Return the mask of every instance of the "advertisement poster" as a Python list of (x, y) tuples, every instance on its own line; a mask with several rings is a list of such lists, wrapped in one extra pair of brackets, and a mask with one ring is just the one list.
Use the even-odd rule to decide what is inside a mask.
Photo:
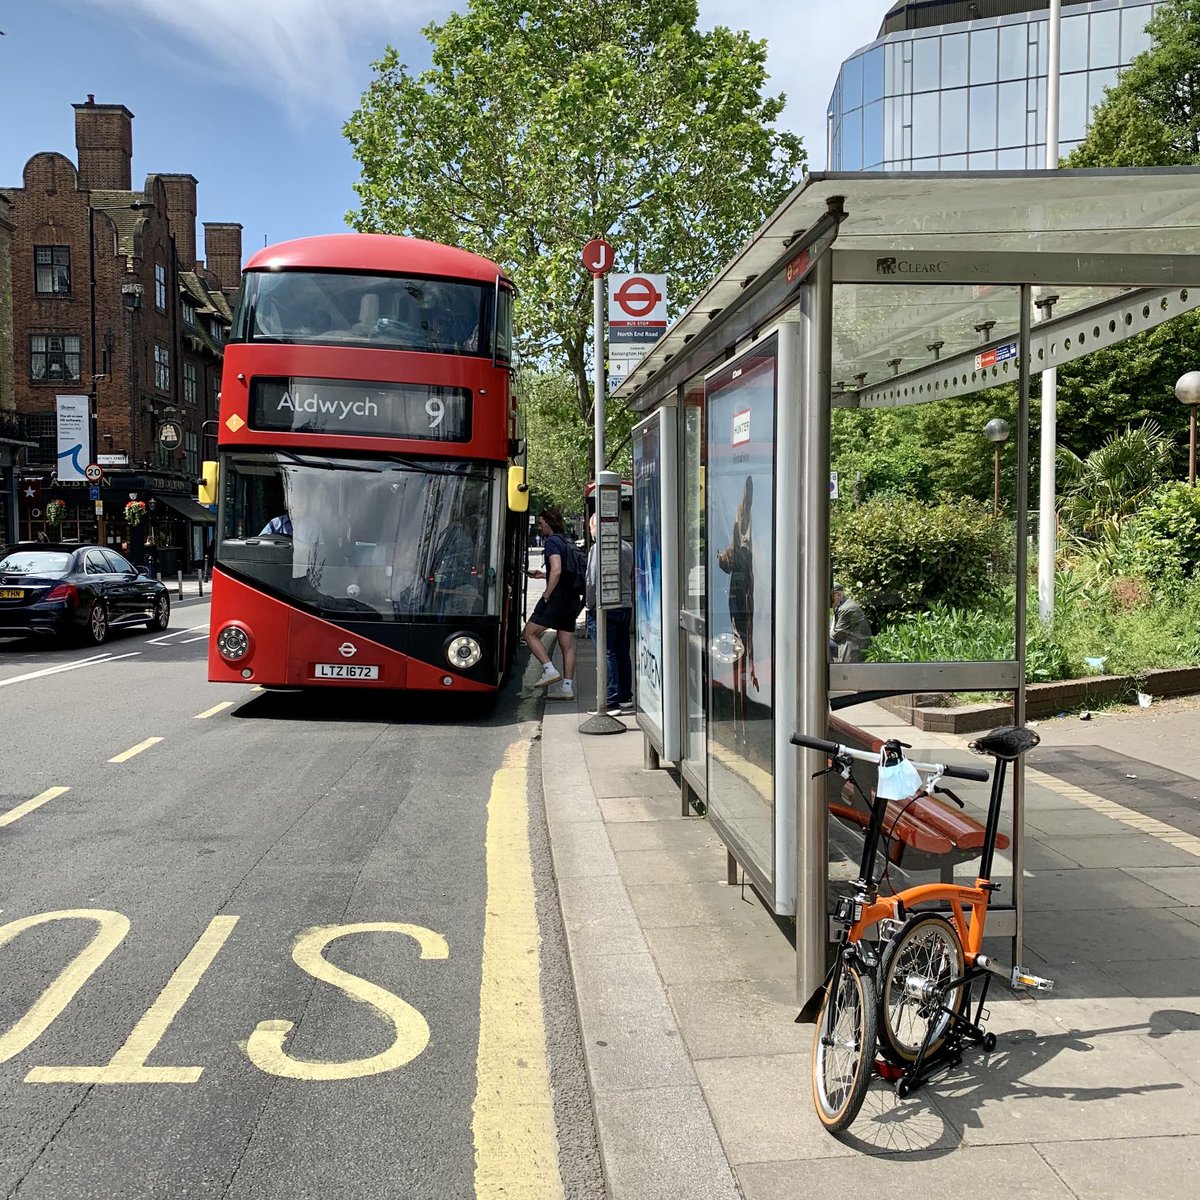
[(769, 879), (773, 873), (774, 622), (773, 585), (776, 344), (773, 339), (712, 377), (707, 384), (707, 628), (710, 669), (708, 727), (710, 805)]
[(662, 497), (661, 476), (661, 414), (657, 413), (635, 428), (633, 435), (635, 588), (636, 622), (636, 688), (638, 709), (661, 736), (664, 728), (663, 688), (664, 671), (663, 648)]
[(60, 395), (56, 397), (57, 407), (57, 475), (60, 482), (86, 482), (85, 469), (91, 461), (90, 413), (89, 398), (85, 395)]

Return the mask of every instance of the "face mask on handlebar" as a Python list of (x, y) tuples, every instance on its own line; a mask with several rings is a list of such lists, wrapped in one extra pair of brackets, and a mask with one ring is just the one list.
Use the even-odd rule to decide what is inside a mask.
[(893, 800), (902, 800), (913, 796), (921, 786), (922, 782), (919, 772), (901, 753), (889, 752), (889, 747), (885, 747), (880, 756), (876, 793), (881, 798)]

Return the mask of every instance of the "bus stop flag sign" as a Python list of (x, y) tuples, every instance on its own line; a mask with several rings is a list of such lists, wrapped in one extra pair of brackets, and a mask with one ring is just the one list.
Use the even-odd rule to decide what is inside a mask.
[(611, 274), (608, 279), (609, 357), (613, 364), (621, 363), (623, 368), (630, 369), (635, 365), (667, 328), (667, 276), (663, 274), (639, 274)]

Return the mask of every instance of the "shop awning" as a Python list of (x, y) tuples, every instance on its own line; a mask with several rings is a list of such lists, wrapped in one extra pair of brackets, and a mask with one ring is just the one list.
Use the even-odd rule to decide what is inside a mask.
[(155, 498), (180, 514), (193, 524), (215, 524), (216, 514), (193, 499), (175, 494), (154, 493)]

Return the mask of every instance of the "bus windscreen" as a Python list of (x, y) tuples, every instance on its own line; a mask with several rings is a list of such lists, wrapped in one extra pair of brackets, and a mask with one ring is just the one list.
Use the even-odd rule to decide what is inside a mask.
[(343, 345), (462, 355), (491, 355), (493, 289), (479, 284), (386, 275), (367, 275), (327, 271), (248, 271), (244, 277), (231, 340), (242, 342)]

